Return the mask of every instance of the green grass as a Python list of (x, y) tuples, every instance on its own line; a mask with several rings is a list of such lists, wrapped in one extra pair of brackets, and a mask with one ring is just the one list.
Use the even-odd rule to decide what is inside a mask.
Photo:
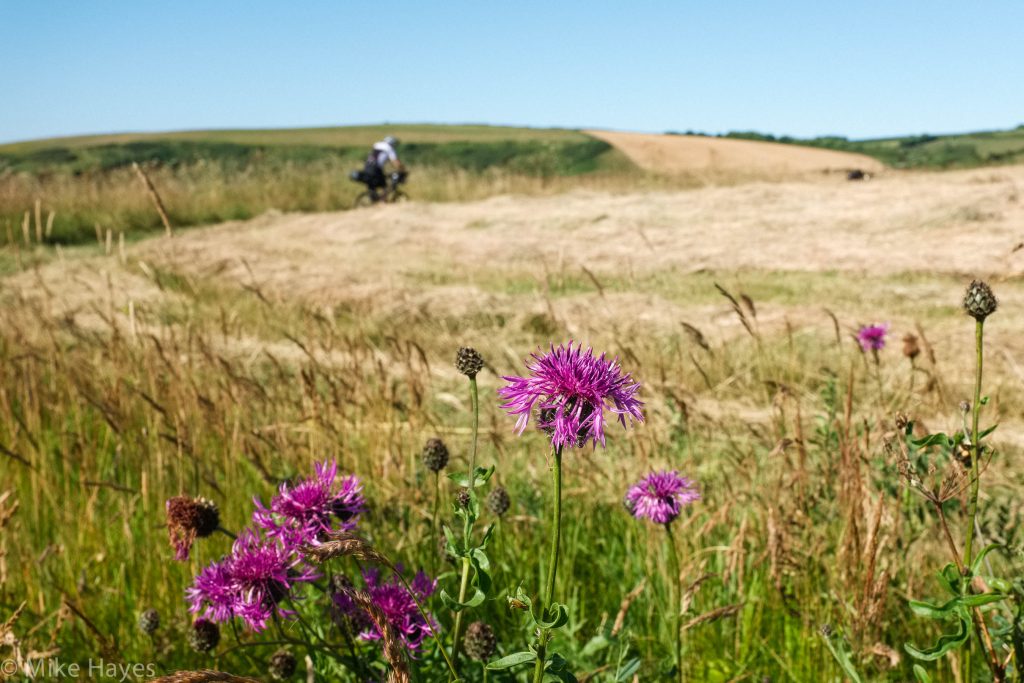
[(560, 179), (638, 174), (637, 168), (609, 144), (572, 130), (461, 126), (402, 125), (259, 131), (200, 131), (176, 133), (97, 136), (36, 141), (0, 146), (0, 226), (19, 233), (27, 210), (33, 222), (36, 202), (40, 202), (43, 220), (54, 214), (46, 242), (68, 244), (90, 241), (98, 230), (128, 233), (158, 230), (162, 225), (130, 166), (134, 161), (144, 166), (164, 199), (172, 224), (178, 227), (249, 218), (270, 209), (285, 211), (324, 211), (350, 208), (361, 187), (348, 181), (349, 171), (361, 168), (370, 145), (388, 133), (398, 134), (403, 141), (400, 154), (413, 171), (408, 188), (414, 198), (445, 201), (485, 196), (509, 187), (544, 191)]
[(942, 135), (917, 135), (888, 138), (852, 140), (841, 136), (827, 136), (805, 139), (785, 136), (779, 137), (753, 132), (731, 132), (724, 137), (730, 137), (811, 146), (860, 153), (873, 157), (894, 168), (915, 168), (934, 169), (967, 168), (989, 165), (1017, 163), (1024, 161), (1024, 125), (1011, 130)]
[(367, 147), (387, 135), (394, 135), (405, 143), (421, 143), (531, 141), (539, 140), (557, 142), (586, 140), (589, 136), (577, 130), (480, 125), (416, 124), (381, 124), (376, 125), (305, 128), (176, 131), (153, 133), (123, 133), (54, 138), (11, 143), (0, 145), (0, 154), (23, 154), (53, 148), (73, 149), (138, 142), (179, 141), (218, 143), (253, 146), (274, 145), (331, 147)]

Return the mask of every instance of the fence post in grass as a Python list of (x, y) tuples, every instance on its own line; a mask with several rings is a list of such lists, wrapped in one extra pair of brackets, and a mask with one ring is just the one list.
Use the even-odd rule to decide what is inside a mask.
[(168, 237), (172, 236), (172, 228), (167, 214), (162, 201), (150, 179), (137, 162), (133, 162), (132, 167), (136, 172), (147, 191), (164, 225), (166, 234)]

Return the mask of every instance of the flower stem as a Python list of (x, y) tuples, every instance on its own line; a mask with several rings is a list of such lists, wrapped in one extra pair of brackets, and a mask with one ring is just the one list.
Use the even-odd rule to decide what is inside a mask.
[[(558, 563), (559, 559), (561, 510), (561, 492), (562, 488), (561, 473), (561, 463), (562, 451), (561, 447), (557, 447), (554, 452), (553, 469), (553, 489), (554, 493), (553, 510), (553, 521), (550, 539), (549, 559), (547, 577), (542, 601), (540, 606), (542, 618), (545, 618), (545, 613), (553, 602)], [(542, 683), (546, 659), (547, 646), (551, 633), (545, 629), (540, 632), (536, 654), (536, 662), (533, 683)]]
[(470, 389), (471, 409), (473, 418), (469, 478), (469, 487), (472, 492), (475, 487), (475, 474), (478, 444), (479, 418), (479, 404), (476, 376), (469, 377)]
[[(983, 373), (983, 363), (984, 319), (976, 320), (976, 368), (974, 398), (972, 405), (971, 450), (970, 496), (968, 502), (968, 525), (961, 573), (964, 578), (961, 589), (962, 595), (966, 596), (971, 591), (973, 554), (973, 545), (975, 533), (980, 483), (980, 459), (982, 452), (979, 435), (979, 421), (981, 402), (981, 385)], [(991, 637), (980, 610), (974, 609), (975, 629), (985, 655), (985, 660), (995, 681), (1003, 681), (1002, 667), (991, 643)], [(966, 674), (970, 676), (971, 659), (969, 649), (965, 654)]]
[[(478, 445), (479, 419), (479, 405), (477, 381), (475, 375), (469, 377), (472, 420), (472, 432), (468, 486), (470, 496), (475, 498), (476, 478), (476, 464)], [(459, 598), (459, 603), (465, 603), (469, 582), (471, 565), (469, 556), (472, 532), (472, 523), (468, 516), (463, 530), (464, 552), (467, 554), (462, 557), (462, 568)], [(451, 659), (457, 663), (459, 652), (461, 627), (464, 608), (456, 613), (453, 631), (452, 654)], [(452, 674), (456, 675), (453, 667)]]
[(973, 542), (975, 530), (975, 521), (977, 513), (977, 503), (980, 485), (979, 462), (980, 451), (978, 433), (983, 363), (983, 330), (984, 322), (980, 320), (976, 322), (976, 371), (974, 397), (972, 405), (971, 458), (971, 470), (970, 493), (968, 504), (968, 522), (963, 564), (965, 568), (971, 568), (973, 557)]
[(671, 579), (670, 584), (672, 625), (674, 633), (674, 654), (678, 679), (680, 683), (684, 682), (681, 654), (681, 644), (682, 640), (681, 629), (681, 591), (680, 564), (676, 544), (670, 522), (665, 525), (669, 549)]
[[(453, 631), (452, 656), (452, 660), (456, 661), (458, 660), (460, 645), (460, 634), (463, 614), (466, 609), (462, 608), (456, 613)], [(464, 603), (466, 599), (466, 595), (468, 588), (471, 564), (469, 557), (462, 557), (463, 562), (459, 595), (459, 603)]]

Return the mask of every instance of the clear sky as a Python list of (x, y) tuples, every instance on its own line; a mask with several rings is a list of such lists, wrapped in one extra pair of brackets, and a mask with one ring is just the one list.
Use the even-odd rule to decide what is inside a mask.
[(805, 136), (836, 133), (856, 137), (1013, 127), (1024, 122), (1024, 4), (1021, 0), (931, 1), (820, 0), (588, 1), (444, 2), (437, 0), (375, 2), (307, 1), (0, 0), (0, 112), (0, 141), (85, 133), (242, 127), (292, 127), (384, 122), (468, 122), (641, 130), (751, 130)]

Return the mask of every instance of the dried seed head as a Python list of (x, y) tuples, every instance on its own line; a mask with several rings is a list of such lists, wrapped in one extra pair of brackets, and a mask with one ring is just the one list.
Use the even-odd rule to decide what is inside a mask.
[(833, 630), (831, 625), (827, 623), (821, 625), (819, 632), (826, 638), (830, 638), (833, 634)]
[(920, 347), (918, 343), (918, 339), (916, 335), (908, 333), (903, 338), (903, 355), (913, 361), (920, 353)]
[(211, 651), (218, 645), (220, 638), (220, 634), (219, 627), (214, 623), (208, 620), (200, 618), (195, 621), (187, 635), (188, 644), (194, 650), (201, 653), (206, 653)]
[(292, 677), (296, 670), (297, 662), (295, 656), (291, 651), (282, 648), (275, 652), (271, 657), (268, 664), (268, 672), (274, 680), (286, 680)]
[(966, 400), (962, 400), (958, 406), (961, 413), (965, 415), (969, 413), (971, 409), (971, 404)]
[(897, 430), (900, 432), (904, 432), (906, 428), (909, 423), (909, 419), (907, 415), (901, 412), (897, 412), (894, 422)]
[(457, 353), (455, 365), (458, 371), (470, 378), (474, 378), (484, 366), (484, 361), (480, 354), (474, 349), (470, 347), (460, 347)]
[(496, 486), (488, 495), (486, 499), (486, 506), (493, 514), (499, 517), (503, 516), (508, 510), (510, 506), (510, 498), (506, 489), (501, 486)]
[(187, 560), (191, 546), (196, 538), (204, 538), (210, 536), (220, 525), (219, 512), (215, 503), (202, 497), (175, 496), (166, 501), (167, 522), (171, 545), (174, 549), (176, 560)]
[(346, 593), (354, 588), (352, 581), (346, 576), (342, 574), (333, 574), (330, 579), (330, 585), (333, 593)]
[(427, 440), (421, 455), (424, 466), (428, 469), (436, 473), (445, 468), (449, 459), (449, 452), (447, 447), (440, 438), (432, 438)]
[(497, 642), (493, 629), (486, 622), (478, 621), (469, 625), (464, 638), (464, 648), (467, 655), (471, 658), (478, 661), (486, 661), (494, 654)]
[(998, 303), (996, 298), (988, 284), (979, 280), (973, 280), (967, 289), (962, 303), (966, 313), (980, 322), (996, 311)]
[(465, 488), (461, 488), (456, 495), (456, 502), (459, 507), (464, 508), (468, 508), (470, 504), (471, 499), (470, 495), (469, 490)]
[(138, 622), (139, 629), (146, 635), (152, 635), (159, 628), (160, 622), (160, 617), (158, 611), (151, 608), (144, 611), (139, 615)]

